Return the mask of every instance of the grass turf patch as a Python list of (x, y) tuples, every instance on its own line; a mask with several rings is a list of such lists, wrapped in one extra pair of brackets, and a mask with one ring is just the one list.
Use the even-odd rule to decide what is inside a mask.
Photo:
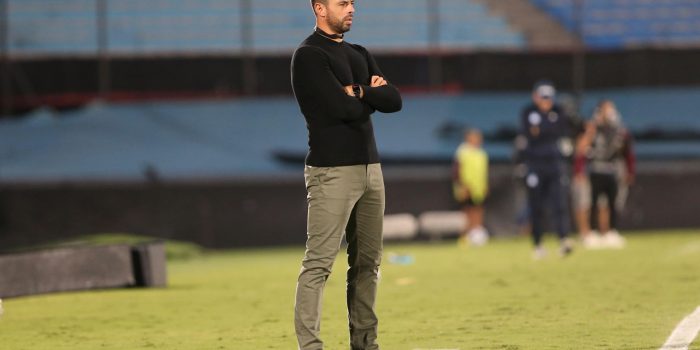
[(189, 260), (200, 256), (205, 251), (202, 247), (196, 244), (184, 241), (170, 240), (165, 240), (152, 237), (125, 233), (102, 233), (75, 237), (70, 239), (56, 241), (33, 246), (12, 249), (6, 253), (17, 253), (47, 249), (71, 247), (86, 246), (112, 245), (117, 244), (135, 245), (157, 241), (162, 241), (165, 243), (166, 257), (168, 261), (179, 260)]
[[(628, 246), (623, 250), (585, 251), (580, 249), (567, 259), (560, 259), (550, 238), (550, 256), (541, 261), (532, 261), (529, 243), (523, 239), (500, 239), (480, 249), (459, 249), (454, 242), (411, 244), (387, 244), (385, 257), (391, 252), (411, 255), (416, 262), (408, 265), (393, 265), (384, 260), (377, 304), (382, 349), (658, 349), (679, 321), (700, 304), (700, 234), (676, 231), (628, 235)], [(0, 320), (1, 349), (295, 349), (296, 345), (292, 322), (295, 285), (303, 247), (207, 252), (187, 260), (169, 260), (169, 287), (165, 289), (131, 289), (59, 294), (5, 300), (5, 313)], [(322, 335), (328, 349), (348, 349), (344, 288), (345, 255), (340, 254), (325, 293)], [(700, 349), (697, 339), (690, 349)]]

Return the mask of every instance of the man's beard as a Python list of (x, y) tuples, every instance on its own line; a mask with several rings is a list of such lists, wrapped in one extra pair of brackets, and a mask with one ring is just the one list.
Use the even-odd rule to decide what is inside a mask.
[(339, 34), (342, 34), (349, 31), (350, 29), (350, 25), (345, 24), (345, 22), (347, 18), (337, 19), (329, 17), (328, 24), (331, 29), (335, 32)]

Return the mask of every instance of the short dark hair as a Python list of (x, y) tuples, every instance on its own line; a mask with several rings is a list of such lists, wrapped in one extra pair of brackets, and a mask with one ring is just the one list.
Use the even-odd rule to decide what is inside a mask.
[(316, 3), (320, 3), (326, 6), (328, 5), (328, 0), (310, 0), (311, 5), (314, 15), (316, 15), (315, 8), (316, 7), (314, 7)]

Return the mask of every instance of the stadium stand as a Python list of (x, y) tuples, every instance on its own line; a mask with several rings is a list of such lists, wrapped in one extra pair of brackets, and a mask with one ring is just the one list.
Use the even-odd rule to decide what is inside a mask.
[(536, 6), (528, 0), (476, 0), (488, 8), (490, 12), (506, 19), (512, 28), (521, 33), (527, 41), (528, 49), (556, 50), (569, 49), (580, 44), (580, 40), (550, 15)]
[[(509, 47), (514, 48), (524, 47), (526, 43), (522, 35), (513, 31), (503, 17), (491, 15), (486, 7), (474, 1), (459, 1), (443, 0), (439, 1), (411, 0), (403, 2), (398, 8), (393, 0), (376, 0), (371, 3), (372, 12), (359, 12), (355, 22), (355, 28), (348, 35), (349, 40), (361, 43), (375, 50), (384, 50), (388, 48), (410, 50), (426, 50), (432, 47), (447, 49), (479, 47), (483, 48), (496, 47), (505, 48)], [(431, 31), (429, 21), (432, 12), (436, 14), (439, 23), (434, 41), (430, 39)], [(358, 2), (358, 11), (362, 11), (362, 6), (368, 6)], [(391, 35), (375, 35), (378, 33), (391, 33)]]
[(118, 1), (108, 1), (108, 15), (109, 51), (122, 53), (172, 51), (239, 51), (244, 47), (241, 38), (241, 8), (239, 0), (205, 0), (201, 1), (175, 0), (140, 1), (136, 0), (122, 0)]
[[(245, 98), (247, 99), (176, 102), (148, 102), (112, 104), (94, 104), (82, 109), (59, 114), (41, 109), (19, 120), (0, 119), (0, 182), (13, 182), (93, 180), (124, 180), (229, 177), (291, 173), (299, 175), (299, 167), (307, 149), (305, 124), (293, 98)], [(391, 116), (376, 115), (373, 119), (379, 149), (384, 163), (400, 160), (419, 159), (449, 163), (461, 138), (461, 128), (468, 126), (480, 128), (487, 137), (485, 148), (493, 161), (509, 161), (512, 151), (512, 137), (508, 133), (499, 139), (499, 132), (517, 129), (517, 113), (524, 101), (528, 101), (528, 93), (474, 93), (466, 95), (432, 95), (406, 96), (403, 111)], [(635, 146), (640, 159), (700, 158), (700, 120), (696, 116), (696, 102), (700, 97), (700, 88), (667, 88), (654, 89), (593, 91), (586, 95), (583, 110), (588, 115), (598, 100), (606, 96), (615, 100), (628, 127), (638, 136), (651, 136), (679, 132), (685, 133), (682, 139), (640, 138)], [(276, 156), (281, 150), (296, 155), (297, 162), (283, 162)]]
[[(157, 0), (151, 1), (129, 0), (106, 0), (106, 19), (108, 31), (107, 49), (112, 54), (145, 54), (252, 51), (258, 53), (278, 53), (292, 51), (301, 39), (311, 32), (313, 17), (307, 1), (287, 0)], [(502, 16), (491, 14), (485, 6), (473, 0), (456, 1), (452, 0), (405, 0), (399, 8), (390, 0), (374, 0), (370, 3), (357, 3), (356, 29), (350, 32), (349, 40), (362, 43), (371, 48), (386, 50), (426, 50), (435, 46), (448, 49), (492, 48), (523, 48), (526, 44), (522, 34), (512, 30)], [(97, 51), (97, 0), (9, 0), (9, 48), (12, 55), (93, 54)], [(435, 12), (440, 20), (437, 29), (430, 28), (429, 18)], [(393, 35), (374, 35), (380, 32), (389, 32)], [(371, 11), (363, 10), (371, 6)]]
[[(159, 0), (153, 1), (121, 0), (107, 2), (108, 50), (114, 53), (139, 53), (193, 51), (203, 50), (210, 51), (226, 50), (233, 51), (240, 51), (242, 47), (241, 37), (240, 0), (204, 0), (200, 1), (178, 0)], [(64, 0), (60, 1), (30, 0), (10, 0), (9, 5), (9, 20), (10, 52), (14, 54), (89, 54), (97, 51), (97, 8), (95, 0)]]
[[(107, 1), (108, 50), (113, 53), (134, 54), (181, 52), (240, 52), (246, 50), (262, 53), (289, 52), (311, 29), (312, 15), (307, 3), (293, 0), (161, 0), (149, 1), (127, 0)], [(369, 4), (359, 2), (355, 29), (349, 33), (349, 40), (363, 43), (375, 50), (428, 50), (436, 47), (444, 49), (499, 48), (524, 48), (530, 46), (566, 46), (575, 41), (570, 34), (554, 26), (535, 12), (525, 0), (405, 0), (399, 8), (391, 0), (374, 0)], [(581, 2), (582, 35), (587, 46), (598, 48), (614, 48), (650, 45), (675, 46), (700, 45), (700, 2), (693, 0), (589, 0)], [(97, 0), (9, 0), (9, 48), (13, 55), (47, 54), (91, 54), (97, 51)], [(547, 13), (570, 32), (576, 32), (575, 0), (529, 0), (536, 6)], [(435, 28), (431, 28), (431, 18), (437, 19)], [(393, 35), (374, 35), (388, 32)]]
[(461, 47), (465, 44), (483, 47), (524, 47), (525, 43), (524, 38), (510, 29), (504, 18), (490, 14), (487, 8), (478, 3), (463, 1), (443, 1), (438, 2), (438, 8), (440, 28), (440, 46), (453, 47)]
[[(581, 2), (581, 26), (583, 39), (587, 46), (597, 48), (618, 48), (640, 46), (700, 46), (700, 3), (696, 0), (589, 0)], [(530, 0), (535, 4), (549, 13), (571, 31), (576, 31), (575, 0)]]
[(9, 49), (11, 53), (29, 54), (52, 53), (63, 54), (67, 53), (74, 54), (94, 53), (97, 48), (97, 39), (96, 2), (91, 0), (47, 1), (37, 0), (14, 0), (8, 2), (8, 19)]

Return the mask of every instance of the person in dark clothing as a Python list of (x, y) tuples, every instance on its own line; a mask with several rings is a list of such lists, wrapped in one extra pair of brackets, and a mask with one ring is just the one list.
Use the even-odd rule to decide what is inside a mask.
[(308, 205), (306, 250), (297, 284), (295, 307), (295, 329), (300, 350), (324, 349), (320, 334), (321, 307), (323, 290), (340, 247), (343, 234), (348, 244), (347, 299), (351, 350), (378, 350), (375, 304), (379, 268), (382, 252), (382, 231), (385, 202), (383, 178), (370, 115), (377, 111), (388, 113), (400, 111), (402, 104), (401, 96), (396, 88), (387, 82), (374, 59), (364, 47), (343, 41), (344, 33), (350, 30), (355, 10), (353, 0), (310, 0), (316, 19), (316, 30), (302, 42), (293, 55), (291, 68), (292, 88), (307, 125), (309, 150), (304, 171)]
[[(595, 126), (595, 131), (592, 137), (591, 145), (588, 151), (588, 169), (591, 186), (591, 207), (590, 224), (596, 236), (600, 232), (602, 242), (605, 246), (619, 248), (625, 245), (624, 239), (617, 230), (618, 195), (620, 186), (629, 186), (634, 183), (635, 173), (635, 158), (631, 133), (623, 126), (621, 118), (612, 100), (602, 100), (598, 105), (592, 121)], [(609, 218), (606, 228), (601, 225), (599, 205), (603, 197), (607, 200), (607, 211)]]
[(525, 184), (527, 188), (532, 236), (535, 249), (533, 258), (538, 259), (544, 257), (545, 253), (542, 243), (542, 237), (544, 230), (544, 222), (546, 209), (551, 209), (550, 221), (554, 222), (560, 241), (560, 253), (564, 256), (572, 252), (572, 247), (567, 237), (569, 230), (568, 190), (569, 182), (567, 157), (571, 155), (573, 149), (570, 137), (572, 133), (570, 120), (554, 102), (556, 91), (552, 83), (548, 81), (540, 81), (535, 84), (532, 95), (533, 104), (526, 106), (521, 114), (521, 132), (525, 140), (522, 147), (521, 156), (526, 167)]

